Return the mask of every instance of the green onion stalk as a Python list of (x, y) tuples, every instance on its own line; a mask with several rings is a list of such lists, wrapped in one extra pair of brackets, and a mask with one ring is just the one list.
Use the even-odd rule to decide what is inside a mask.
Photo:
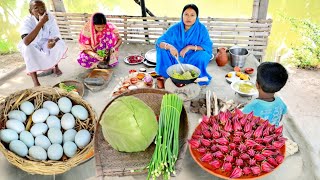
[(180, 117), (183, 105), (183, 101), (175, 94), (164, 94), (161, 104), (161, 109), (159, 119), (159, 126), (155, 140), (156, 147), (151, 160), (148, 166), (148, 175), (147, 179), (155, 179), (161, 175), (163, 175), (163, 179), (170, 179), (170, 175), (175, 173), (175, 163), (176, 163), (179, 151), (179, 135)]

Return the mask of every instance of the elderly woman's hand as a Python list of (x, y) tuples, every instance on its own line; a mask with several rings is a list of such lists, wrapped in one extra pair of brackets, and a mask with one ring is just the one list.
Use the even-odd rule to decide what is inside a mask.
[(190, 50), (190, 45), (189, 45), (185, 47), (180, 51), (180, 56), (184, 58), (185, 54)]
[(176, 48), (175, 47), (171, 45), (169, 49), (171, 55), (175, 57), (179, 56), (178, 55), (178, 52)]

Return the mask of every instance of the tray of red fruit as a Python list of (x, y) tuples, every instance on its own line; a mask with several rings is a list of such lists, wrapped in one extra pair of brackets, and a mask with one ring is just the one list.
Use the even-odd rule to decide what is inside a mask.
[(131, 65), (139, 64), (143, 62), (145, 58), (143, 56), (139, 55), (132, 55), (128, 56), (124, 58), (124, 62)]
[(234, 112), (227, 111), (225, 112), (219, 112), (219, 115), (208, 117), (204, 116), (201, 123), (197, 126), (190, 139), (188, 140), (190, 153), (199, 166), (208, 172), (218, 177), (225, 179), (255, 179), (263, 177), (271, 173), (281, 165), (285, 156), (285, 139), (282, 134), (283, 126), (276, 127), (275, 125), (271, 125), (268, 121), (264, 120), (259, 117), (253, 116), (253, 113), (243, 114), (238, 108)]

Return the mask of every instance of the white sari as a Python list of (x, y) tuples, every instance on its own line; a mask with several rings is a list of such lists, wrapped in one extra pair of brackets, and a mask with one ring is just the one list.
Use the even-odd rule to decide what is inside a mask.
[[(26, 70), (28, 74), (34, 72), (47, 70), (52, 68), (59, 63), (60, 60), (64, 58), (67, 50), (66, 46), (60, 35), (59, 29), (53, 15), (48, 12), (49, 19), (44, 25), (39, 32), (35, 39), (27, 46), (26, 46), (22, 40), (19, 42), (18, 47), (19, 51), (21, 52), (25, 62), (26, 66)], [(22, 24), (20, 32), (21, 35), (30, 34), (32, 30), (36, 27), (38, 21), (33, 15), (28, 15)], [(58, 36), (60, 39), (53, 48), (49, 49), (48, 50), (47, 45), (48, 39), (52, 39)]]

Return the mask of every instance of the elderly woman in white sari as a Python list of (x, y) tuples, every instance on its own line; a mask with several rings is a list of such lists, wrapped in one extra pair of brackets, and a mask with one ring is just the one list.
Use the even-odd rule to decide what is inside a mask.
[(30, 13), (23, 22), (20, 30), (22, 41), (19, 42), (18, 48), (22, 54), (26, 65), (27, 72), (31, 77), (35, 86), (40, 86), (38, 79), (37, 72), (42, 71), (52, 70), (58, 76), (62, 74), (61, 70), (59, 69), (58, 64), (61, 59), (65, 58), (65, 54), (67, 50), (64, 42), (60, 39), (61, 35), (60, 36), (59, 30), (53, 15), (46, 12), (46, 8), (44, 2), (40, 0), (31, 0), (29, 5), (30, 5), (29, 11)]

